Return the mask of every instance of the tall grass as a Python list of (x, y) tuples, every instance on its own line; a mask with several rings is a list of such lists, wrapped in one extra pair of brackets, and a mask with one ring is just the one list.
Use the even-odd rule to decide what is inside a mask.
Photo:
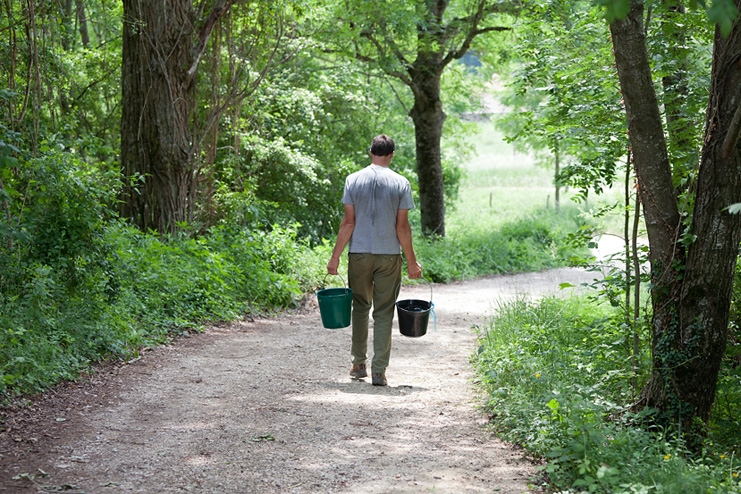
[(0, 293), (0, 384), (0, 396), (40, 392), (62, 380), (72, 380), (93, 363), (106, 358), (127, 358), (143, 346), (161, 343), (182, 332), (201, 329), (208, 322), (236, 319), (246, 314), (292, 306), (300, 299), (302, 291), (310, 287), (308, 280), (316, 280), (318, 274), (301, 262), (311, 256), (309, 248), (296, 241), (295, 230), (276, 228), (269, 233), (216, 227), (209, 235), (199, 238), (161, 238), (118, 223), (112, 223), (101, 228), (102, 244), (106, 246), (104, 256), (74, 268), (78, 281), (70, 286), (67, 273), (56, 266), (36, 263), (18, 271), (24, 285)]

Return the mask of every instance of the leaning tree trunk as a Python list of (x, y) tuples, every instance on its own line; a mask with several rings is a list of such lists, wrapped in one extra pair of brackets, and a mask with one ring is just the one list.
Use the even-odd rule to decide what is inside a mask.
[(121, 159), (124, 177), (124, 185), (121, 200), (121, 214), (143, 230), (151, 229), (163, 233), (175, 231), (178, 223), (190, 221), (196, 187), (192, 140), (188, 126), (194, 103), (194, 78), (187, 73), (193, 62), (193, 8), (190, 0), (178, 0), (170, 2), (141, 2), (133, 0), (124, 0), (123, 58), (122, 65), (122, 90)]
[(444, 218), (445, 214), (443, 176), (441, 157), (441, 145), (442, 131), (445, 118), (440, 97), (440, 87), (441, 71), (429, 69), (437, 65), (435, 62), (419, 57), (410, 73), (413, 83), (414, 105), (410, 112), (415, 128), (417, 173), (419, 182), (422, 233), (426, 236), (445, 236)]
[(741, 91), (741, 44), (737, 28), (727, 41), (716, 35), (712, 82), (701, 166), (695, 190), (695, 206), (690, 236), (683, 239), (676, 192), (672, 184), (671, 173), (658, 105), (653, 88), (643, 27), (643, 5), (634, 0), (627, 19), (611, 23), (615, 58), (624, 99), (650, 248), (652, 291), (652, 374), (641, 395), (643, 405), (657, 408), (660, 413), (658, 420), (668, 425), (679, 423), (685, 432), (691, 432), (695, 416), (707, 422), (714, 398), (719, 368), (725, 349), (731, 290), (741, 231), (741, 219), (727, 212), (727, 205), (741, 201), (741, 164), (737, 147), (741, 118), (737, 96)]

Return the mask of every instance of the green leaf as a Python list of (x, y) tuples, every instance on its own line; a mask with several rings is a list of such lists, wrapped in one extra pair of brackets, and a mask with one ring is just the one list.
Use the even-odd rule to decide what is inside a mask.
[(737, 203), (730, 205), (728, 208), (728, 212), (732, 214), (736, 214), (741, 213), (741, 203)]
[(262, 435), (257, 435), (252, 437), (250, 440), (252, 442), (260, 442), (271, 441), (275, 441), (275, 438), (270, 434), (260, 434)]
[(621, 20), (626, 18), (630, 8), (630, 0), (596, 0), (597, 5), (599, 5), (605, 8), (605, 17), (608, 23), (612, 23), (616, 20)]
[(736, 7), (734, 2), (730, 0), (713, 0), (712, 4), (707, 10), (708, 19), (719, 27), (723, 36), (727, 37), (730, 33), (733, 27), (734, 22), (738, 16), (738, 10)]
[(15, 158), (7, 155), (1, 154), (0, 155), (0, 169), (8, 167), (8, 168), (13, 167), (18, 165), (18, 160)]

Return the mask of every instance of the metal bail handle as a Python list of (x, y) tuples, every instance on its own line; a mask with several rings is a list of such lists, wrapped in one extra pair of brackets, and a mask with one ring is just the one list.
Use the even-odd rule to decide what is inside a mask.
[(434, 305), (432, 302), (433, 295), (433, 291), (432, 282), (427, 279), (423, 277), (419, 278), (429, 284), (430, 290), (430, 303), (433, 307)]
[(430, 287), (430, 312), (432, 313), (433, 319), (434, 328), (433, 331), (437, 332), (437, 328), (436, 313), (434, 309), (434, 303), (432, 302), (433, 294), (433, 289), (432, 282), (423, 276), (421, 279), (426, 282), (427, 282)]
[[(335, 275), (332, 276), (338, 276), (342, 280), (344, 289), (345, 288), (347, 288), (347, 284), (346, 284), (344, 279), (339, 273)], [(331, 274), (327, 273), (323, 279), (322, 286), (322, 288), (326, 287), (326, 278)]]
[(432, 286), (432, 282), (426, 278), (422, 277), (422, 279), (428, 283), (430, 287), (430, 312), (432, 313), (433, 317), (433, 331), (435, 332), (437, 331), (437, 327), (436, 314), (434, 307), (435, 307), (433, 302), (432, 301), (433, 295)]

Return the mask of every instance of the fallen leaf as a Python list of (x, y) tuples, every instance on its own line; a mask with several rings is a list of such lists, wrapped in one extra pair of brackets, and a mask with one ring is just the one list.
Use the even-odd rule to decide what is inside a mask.
[(253, 442), (276, 441), (275, 440), (275, 438), (270, 434), (264, 434), (260, 435), (254, 436), (249, 440)]

